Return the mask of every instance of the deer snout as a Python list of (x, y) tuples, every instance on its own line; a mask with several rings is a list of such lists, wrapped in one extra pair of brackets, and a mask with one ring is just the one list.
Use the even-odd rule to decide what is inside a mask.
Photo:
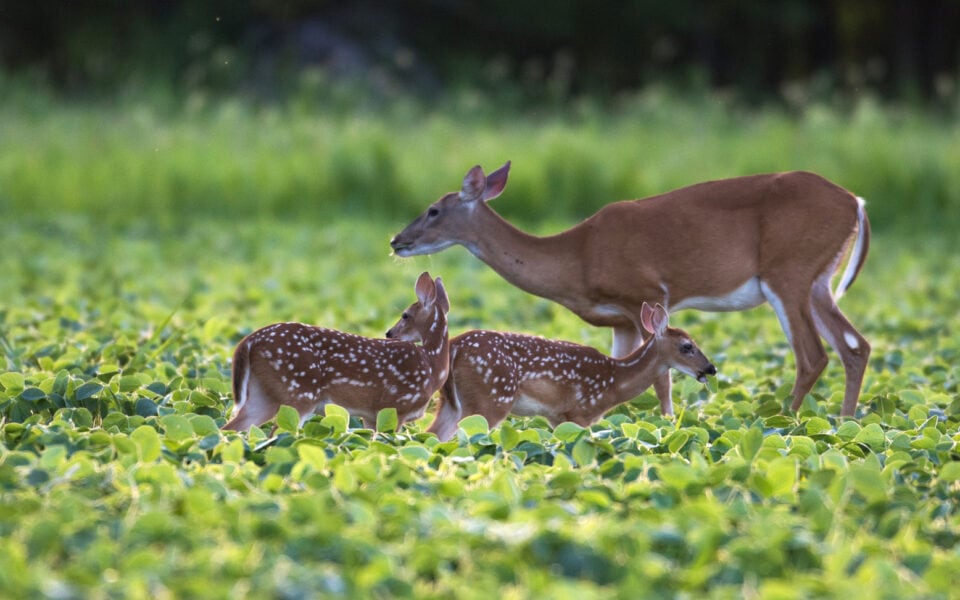
[(716, 367), (711, 363), (701, 370), (698, 374), (697, 380), (702, 383), (706, 383), (706, 379), (707, 375), (716, 375), (717, 371)]
[(394, 337), (393, 336), (392, 329), (386, 330), (385, 337), (389, 339)]

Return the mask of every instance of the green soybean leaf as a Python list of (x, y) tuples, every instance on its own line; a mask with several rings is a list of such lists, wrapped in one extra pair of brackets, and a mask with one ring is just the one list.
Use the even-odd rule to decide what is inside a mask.
[(279, 409), (276, 418), (276, 423), (279, 431), (288, 432), (295, 435), (299, 431), (300, 416), (297, 410), (290, 406), (286, 405), (282, 405)]
[(391, 433), (397, 431), (398, 423), (397, 411), (395, 407), (390, 407), (378, 410), (376, 421), (376, 427), (377, 431)]

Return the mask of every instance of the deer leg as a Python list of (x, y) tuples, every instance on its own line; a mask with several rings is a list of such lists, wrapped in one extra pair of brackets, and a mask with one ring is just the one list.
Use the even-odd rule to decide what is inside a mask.
[(264, 391), (257, 378), (251, 374), (248, 379), (245, 398), (235, 399), (240, 407), (235, 416), (221, 428), (225, 430), (246, 431), (252, 426), (262, 424), (275, 416), (279, 408)]
[[(827, 365), (828, 357), (821, 341), (811, 313), (808, 291), (782, 291), (774, 288), (765, 281), (761, 281), (761, 290), (767, 300), (773, 307), (794, 352), (796, 364), (796, 378), (791, 394), (793, 401), (790, 408), (794, 411), (798, 410), (805, 396), (811, 389)], [(799, 290), (806, 289), (801, 286)]]
[(823, 284), (819, 284), (814, 288), (812, 296), (812, 309), (815, 325), (820, 334), (838, 354), (844, 367), (846, 381), (844, 399), (839, 416), (854, 416), (859, 398), (861, 387), (871, 350), (870, 344), (850, 323), (838, 307), (829, 288), (829, 284), (825, 279)]
[(453, 374), (451, 373), (443, 387), (438, 402), (438, 409), (433, 421), (426, 432), (434, 433), (442, 441), (448, 441), (453, 435), (461, 418), (462, 408), (453, 381)]

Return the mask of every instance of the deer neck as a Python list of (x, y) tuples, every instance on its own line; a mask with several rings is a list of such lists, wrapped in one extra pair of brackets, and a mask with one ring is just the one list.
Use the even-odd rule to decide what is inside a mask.
[(641, 392), (651, 386), (658, 377), (668, 370), (668, 366), (660, 360), (657, 345), (650, 339), (629, 355), (621, 359), (612, 359), (615, 365), (614, 372), (615, 383), (611, 388), (608, 400), (611, 406), (633, 398)]
[(438, 388), (446, 378), (449, 366), (449, 345), (448, 326), (444, 315), (440, 314), (433, 324), (432, 328), (423, 335), (421, 348), (430, 367), (430, 379), (431, 388)]
[(471, 253), (493, 269), (511, 284), (529, 293), (570, 306), (566, 298), (575, 298), (579, 277), (570, 282), (570, 275), (582, 273), (582, 258), (576, 253), (578, 234), (570, 230), (553, 236), (539, 237), (524, 232), (512, 225), (485, 204), (478, 207), (472, 218), (473, 227), (462, 243)]

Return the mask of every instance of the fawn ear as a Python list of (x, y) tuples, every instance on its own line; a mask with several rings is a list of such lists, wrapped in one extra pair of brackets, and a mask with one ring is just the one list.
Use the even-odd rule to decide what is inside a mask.
[(669, 316), (665, 308), (658, 303), (653, 309), (651, 318), (650, 320), (656, 336), (662, 336), (668, 326)]
[(483, 200), (488, 201), (498, 197), (502, 192), (506, 185), (509, 171), (511, 164), (508, 160), (504, 165), (486, 177), (485, 188), (483, 194)]
[(644, 302), (641, 307), (641, 324), (646, 331), (659, 337), (665, 332), (668, 325), (668, 314), (665, 308), (658, 303), (655, 307), (651, 307), (648, 303)]
[(440, 277), (436, 277), (435, 283), (437, 302), (443, 313), (446, 314), (449, 312), (450, 306), (448, 297)]
[(478, 165), (470, 169), (464, 177), (462, 187), (460, 194), (461, 199), (465, 201), (471, 201), (479, 199), (483, 197), (486, 186), (486, 177), (481, 167)]
[(437, 289), (435, 284), (428, 272), (424, 272), (419, 277), (416, 284), (415, 291), (418, 299), (421, 304), (426, 307), (431, 307), (437, 298)]
[(653, 310), (647, 302), (643, 302), (641, 308), (641, 324), (644, 330), (652, 334), (656, 331), (651, 321), (653, 314)]

